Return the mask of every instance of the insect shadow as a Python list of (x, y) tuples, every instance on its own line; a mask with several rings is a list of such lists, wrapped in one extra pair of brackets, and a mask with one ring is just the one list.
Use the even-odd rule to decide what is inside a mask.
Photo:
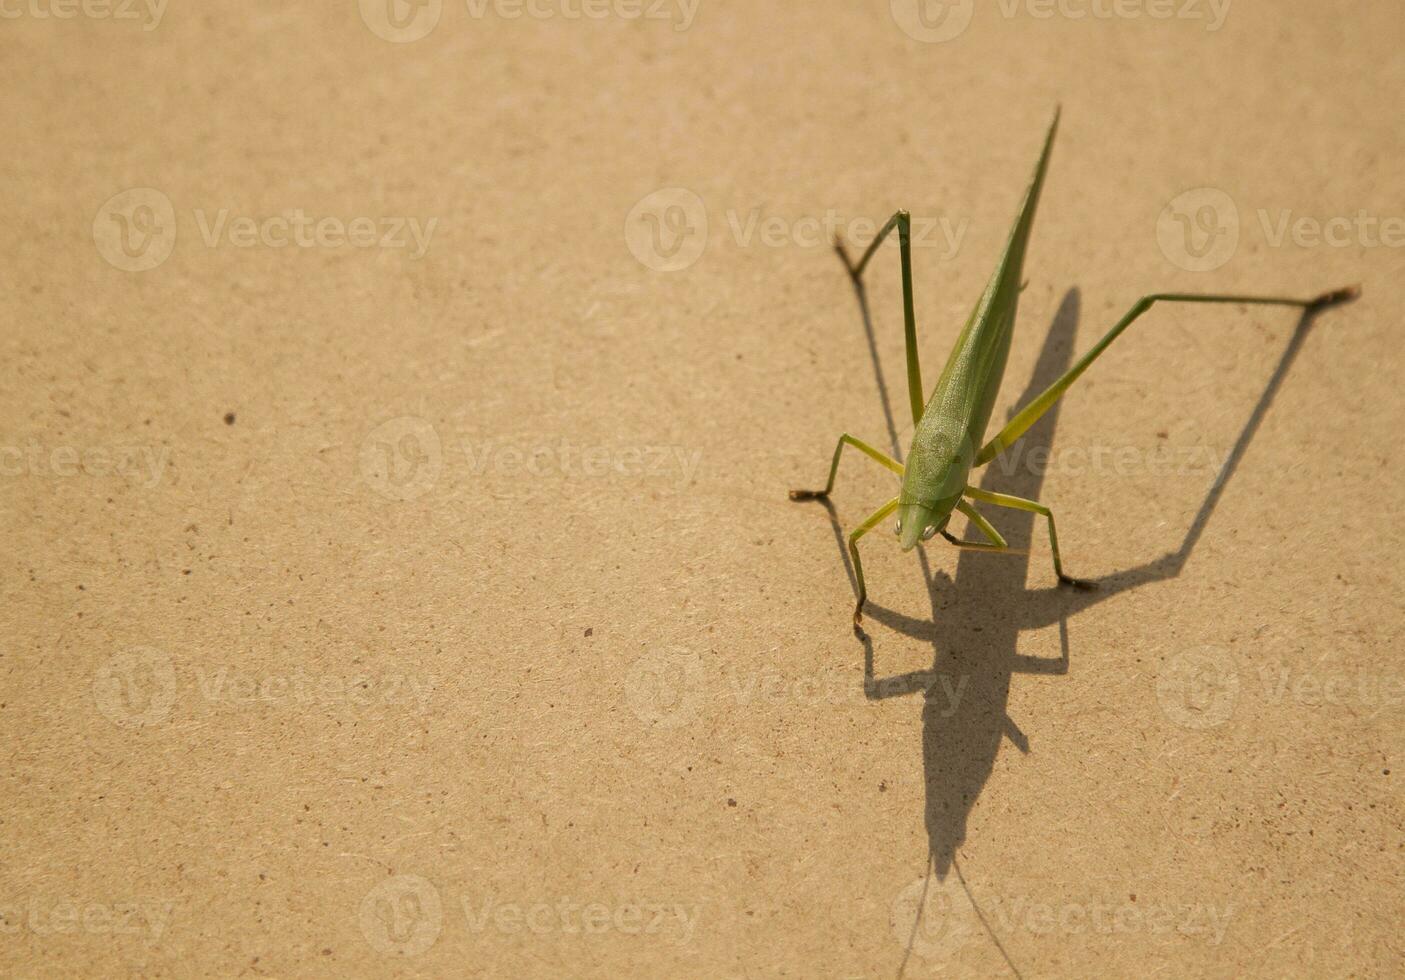
[[(931, 669), (881, 678), (875, 677), (872, 639), (863, 634), (865, 695), (875, 701), (917, 693), (923, 697), (924, 820), (929, 846), (929, 871), (945, 879), (966, 836), (967, 819), (991, 772), (1002, 742), (1007, 737), (1023, 754), (1030, 751), (1029, 739), (1007, 712), (1010, 683), (1015, 674), (1064, 675), (1070, 668), (1067, 616), (1133, 587), (1177, 576), (1193, 550), (1305, 340), (1315, 314), (1304, 312), (1260, 397), (1190, 525), (1180, 546), (1162, 557), (1097, 580), (1095, 590), (1026, 589), (1030, 557), (959, 552), (955, 576), (933, 571), (924, 548), (917, 551), (931, 600), (931, 618), (916, 619), (871, 603), (870, 618), (889, 628), (933, 643), (934, 659)], [(1014, 405), (1023, 406), (1062, 374), (1071, 361), (1080, 313), (1080, 294), (1076, 287), (1066, 293), (1047, 334), (1030, 381)], [(894, 457), (901, 460), (903, 451), (877, 347), (867, 296), (860, 282), (856, 292)], [(1020, 466), (1007, 473), (996, 459), (986, 468), (980, 487), (1038, 500), (1044, 477), (1032, 467)], [(1057, 659), (1025, 656), (1017, 650), (1021, 631), (1059, 624), (1061, 654)], [(1033, 449), (1051, 446), (1062, 400), (1009, 449), (1012, 459), (1028, 460)], [(1036, 516), (1008, 510), (1000, 527), (1014, 548), (1028, 548)], [(831, 505), (824, 500), (842, 560), (854, 581), (842, 529)]]

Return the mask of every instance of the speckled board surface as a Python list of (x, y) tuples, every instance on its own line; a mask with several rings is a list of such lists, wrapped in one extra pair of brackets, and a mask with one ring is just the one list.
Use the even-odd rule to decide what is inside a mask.
[[(709, 0), (338, 0), (332, 3), (16, 0), (2, 4), (0, 244), (0, 975), (111, 976), (1398, 976), (1403, 972), (1401, 486), (1405, 25), (1398, 4), (1186, 0), (774, 3)], [(1311, 293), (1360, 281), (1363, 298), (1305, 323), (1290, 310), (1160, 307), (1124, 336), (982, 486), (1040, 498), (1056, 512), (1065, 563), (1098, 591), (1057, 589), (1042, 528), (1015, 511), (989, 516), (1029, 558), (958, 553), (939, 541), (902, 555), (886, 526), (863, 543), (872, 602), (864, 641), (849, 628), (853, 594), (842, 537), (892, 493), (892, 475), (856, 456), (842, 465), (832, 511), (785, 494), (820, 482), (839, 432), (906, 449), (897, 249), (876, 256), (866, 321), (828, 239), (863, 242), (899, 206), (913, 213), (916, 308), (927, 378), (935, 374), (997, 258), (1056, 103), (1064, 116), (1026, 266), (1028, 282), (996, 422), (1060, 372), (1141, 295), (1158, 290)]]

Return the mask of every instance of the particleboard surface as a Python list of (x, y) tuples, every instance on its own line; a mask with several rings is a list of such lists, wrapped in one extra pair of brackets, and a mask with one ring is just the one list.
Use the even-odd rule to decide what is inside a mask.
[[(1393, 3), (953, 4), (920, 20), (915, 3), (538, 2), (518, 18), (509, 2), (219, 2), (102, 8), (33, 0), (0, 21), (5, 141), (0, 308), (0, 737), (0, 974), (8, 976), (990, 976), (1400, 976), (1402, 947), (1402, 368), (1405, 21)], [(785, 493), (821, 481), (837, 434), (907, 441), (897, 250), (886, 248), (870, 271), (871, 332), (826, 238), (863, 239), (898, 206), (914, 213), (916, 306), (929, 384), (993, 267), (1056, 103), (1064, 117), (1025, 271), (1029, 279), (996, 423), (1151, 290), (1311, 293), (1361, 281), (1365, 297), (1303, 326), (1291, 310), (1161, 307), (1121, 339), (986, 485), (1052, 505), (1069, 571), (1101, 583), (1093, 593), (1055, 589), (1043, 528), (1015, 511), (989, 515), (1031, 558), (899, 552), (886, 526), (863, 543), (872, 599), (866, 643), (850, 633), (852, 591), (841, 537), (893, 491), (890, 475), (856, 455), (843, 463), (832, 516)]]

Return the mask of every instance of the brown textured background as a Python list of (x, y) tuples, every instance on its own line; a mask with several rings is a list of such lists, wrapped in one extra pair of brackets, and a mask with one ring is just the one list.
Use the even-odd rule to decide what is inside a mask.
[[(905, 33), (887, 3), (718, 3), (631, 20), (622, 1), (600, 18), (509, 16), (449, 0), (426, 37), (390, 43), (376, 3), (178, 2), (127, 20), (15, 0), (0, 23), (5, 160), (0, 305), (0, 735), (0, 972), (10, 976), (777, 975), (1381, 976), (1405, 971), (1402, 922), (1401, 319), (1405, 250), (1356, 224), (1335, 245), (1270, 235), (1279, 220), (1405, 216), (1398, 92), (1405, 88), (1405, 30), (1398, 4), (1233, 1), (1218, 24), (1208, 3), (1052, 8), (979, 3), (959, 36), (927, 43)], [(1054, 506), (1069, 571), (1102, 581), (1091, 595), (1055, 590), (1041, 528), (1025, 559), (899, 553), (886, 529), (868, 539), (869, 643), (853, 638), (843, 549), (822, 505), (788, 503), (785, 490), (818, 482), (840, 430), (890, 445), (880, 377), (906, 440), (896, 250), (879, 255), (871, 279), (873, 356), (854, 293), (815, 228), (828, 215), (879, 222), (898, 206), (961, 231), (959, 248), (916, 248), (917, 313), (930, 381), (996, 259), (1056, 101), (1065, 115), (1028, 261), (1021, 321), (996, 421), (1143, 294), (1157, 289), (1313, 292), (1359, 280), (1365, 297), (1300, 329), (1291, 311), (1164, 307), (1124, 337), (1031, 437), (1054, 461), (990, 478)], [(206, 244), (201, 224), (299, 211), (314, 218), (435, 221), (426, 248)], [(842, 467), (833, 513), (845, 533), (884, 498), (892, 479), (856, 456)], [(1202, 272), (1175, 232), (1209, 200), (1230, 201), (1198, 235), (1238, 219), (1238, 247)], [(687, 268), (661, 272), (646, 249), (679, 233)], [(141, 224), (126, 243), (149, 270), (122, 269), (121, 218)], [(993, 521), (1023, 544), (1031, 523), (996, 509)]]

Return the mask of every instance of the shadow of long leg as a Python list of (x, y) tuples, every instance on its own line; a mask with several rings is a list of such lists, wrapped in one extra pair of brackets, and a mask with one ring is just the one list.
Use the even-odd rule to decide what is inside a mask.
[(1098, 591), (1061, 594), (1047, 602), (1032, 602), (1024, 607), (1023, 628), (1030, 629), (1045, 626), (1071, 612), (1075, 613), (1130, 589), (1143, 585), (1176, 577), (1184, 567), (1204, 532), (1228, 484), (1240, 465), (1290, 371), (1320, 311), (1310, 310), (1302, 315), (1259, 398), (1190, 524), (1179, 547), (1156, 559), (1097, 580)]

